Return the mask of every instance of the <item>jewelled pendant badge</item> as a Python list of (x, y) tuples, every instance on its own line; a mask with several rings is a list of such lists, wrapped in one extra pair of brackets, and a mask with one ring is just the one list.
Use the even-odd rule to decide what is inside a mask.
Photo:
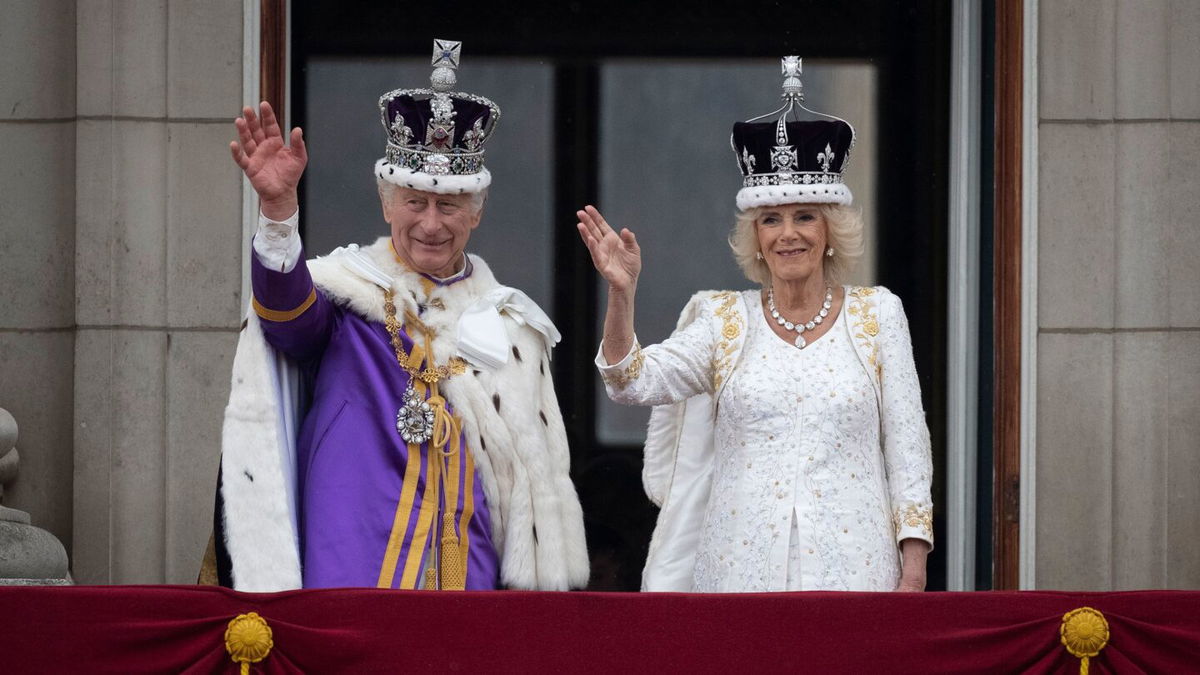
[(403, 440), (408, 444), (420, 445), (431, 439), (433, 433), (435, 414), (431, 406), (418, 394), (413, 385), (411, 376), (402, 398), (402, 405), (397, 412), (396, 421), (396, 428)]

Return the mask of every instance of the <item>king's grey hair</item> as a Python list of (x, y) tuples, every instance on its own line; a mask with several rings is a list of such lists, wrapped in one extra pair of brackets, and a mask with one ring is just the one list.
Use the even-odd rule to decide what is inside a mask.
[[(385, 204), (389, 203), (394, 198), (400, 187), (397, 185), (377, 176), (376, 181), (381, 199)], [(462, 193), (469, 197), (469, 203), (474, 212), (478, 214), (482, 211), (488, 195), (488, 187), (479, 192)]]

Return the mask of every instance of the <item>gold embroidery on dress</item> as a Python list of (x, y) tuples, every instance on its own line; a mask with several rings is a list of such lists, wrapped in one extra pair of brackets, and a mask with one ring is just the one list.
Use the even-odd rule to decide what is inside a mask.
[(875, 294), (876, 290), (871, 287), (853, 287), (849, 294), (852, 299), (847, 308), (848, 314), (854, 317), (852, 325), (854, 336), (867, 351), (869, 364), (874, 367), (878, 378), (882, 380), (882, 364), (878, 359), (879, 349), (878, 343), (874, 338), (878, 335), (880, 328), (874, 305), (865, 299), (870, 296)]
[(926, 508), (922, 509), (915, 504), (911, 504), (902, 510), (898, 508), (894, 510), (893, 517), (893, 524), (897, 533), (900, 531), (902, 526), (914, 527), (919, 528), (926, 537), (932, 535), (932, 508)]
[(721, 302), (715, 311), (716, 316), (722, 319), (721, 339), (716, 346), (713, 358), (713, 383), (715, 392), (720, 387), (733, 365), (731, 361), (733, 356), (737, 351), (737, 347), (733, 342), (742, 334), (743, 320), (739, 312), (734, 311), (733, 307), (737, 300), (737, 293), (725, 291), (714, 295), (713, 300)]
[(619, 389), (623, 389), (639, 377), (644, 361), (644, 357), (639, 343), (635, 342), (633, 348), (633, 356), (631, 362), (625, 369), (615, 372), (602, 371), (601, 376), (605, 383), (614, 388)]

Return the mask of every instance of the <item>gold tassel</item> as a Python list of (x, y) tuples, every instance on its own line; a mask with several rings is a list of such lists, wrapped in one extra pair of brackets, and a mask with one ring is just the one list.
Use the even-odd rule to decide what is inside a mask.
[(441, 542), (441, 574), (443, 590), (464, 590), (466, 573), (459, 539), (455, 532), (454, 512), (448, 511), (443, 514), (443, 536)]

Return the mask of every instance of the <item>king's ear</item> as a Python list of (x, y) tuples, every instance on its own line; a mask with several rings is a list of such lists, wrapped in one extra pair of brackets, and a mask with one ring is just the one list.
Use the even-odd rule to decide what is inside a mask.
[(392, 184), (380, 181), (377, 186), (381, 205), (381, 209), (384, 220), (390, 224), (390, 219), (389, 212), (391, 204), (394, 200), (396, 192), (396, 187)]

